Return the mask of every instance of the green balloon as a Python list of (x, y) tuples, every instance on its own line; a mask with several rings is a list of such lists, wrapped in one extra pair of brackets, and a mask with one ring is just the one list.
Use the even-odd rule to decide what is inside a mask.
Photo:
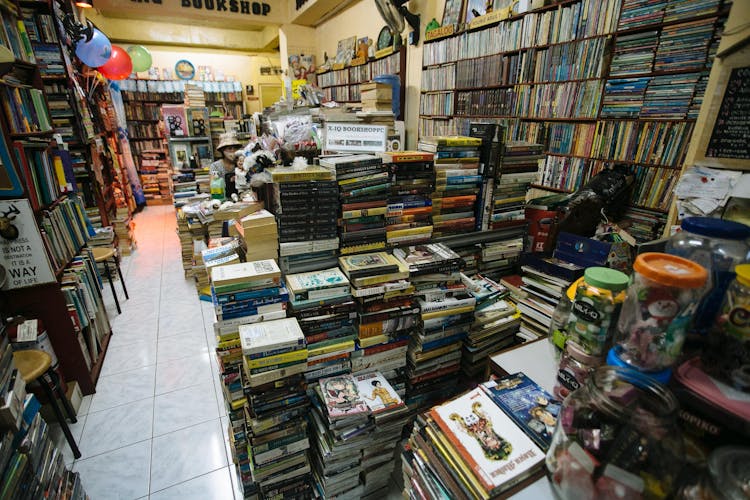
[(152, 64), (152, 56), (148, 49), (139, 45), (133, 45), (128, 47), (127, 51), (132, 61), (134, 72), (140, 72), (148, 70)]

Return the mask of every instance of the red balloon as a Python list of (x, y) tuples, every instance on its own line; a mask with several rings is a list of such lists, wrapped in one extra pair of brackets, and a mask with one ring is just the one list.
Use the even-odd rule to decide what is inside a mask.
[(132, 72), (132, 61), (126, 50), (121, 47), (116, 45), (112, 45), (112, 51), (109, 60), (103, 65), (96, 69), (105, 77), (111, 80), (121, 80), (127, 78)]

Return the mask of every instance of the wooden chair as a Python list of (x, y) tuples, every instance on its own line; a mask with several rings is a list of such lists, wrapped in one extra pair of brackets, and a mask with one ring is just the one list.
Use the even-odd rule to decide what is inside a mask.
[(52, 357), (46, 352), (39, 350), (25, 350), (13, 352), (13, 357), (15, 365), (27, 386), (37, 382), (45, 394), (49, 402), (76, 459), (80, 458), (81, 454), (64, 416), (58, 404), (55, 392), (59, 395), (59, 398), (72, 424), (77, 422), (76, 414), (60, 384), (59, 378), (51, 368)]
[(113, 259), (115, 264), (116, 269), (119, 276), (126, 299), (129, 299), (128, 293), (126, 287), (121, 271), (119, 257), (115, 249), (108, 247), (96, 247), (92, 249), (94, 257), (96, 263), (103, 263), (106, 277), (107, 277), (115, 302), (118, 313), (121, 313), (121, 308), (117, 296), (108, 263), (109, 259)]

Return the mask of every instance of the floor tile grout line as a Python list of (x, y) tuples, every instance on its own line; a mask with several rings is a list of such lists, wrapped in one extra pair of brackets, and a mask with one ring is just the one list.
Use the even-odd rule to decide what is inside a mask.
[(77, 459), (76, 462), (81, 462), (89, 460), (95, 458), (100, 457), (109, 453), (112, 453), (137, 444), (143, 443), (147, 441), (151, 441), (151, 438), (146, 438), (123, 445), (113, 449), (101, 452), (88, 456)]
[[(202, 477), (206, 476), (220, 470), (226, 469), (230, 466), (226, 465), (225, 466), (206, 472), (190, 478), (171, 485), (161, 489), (152, 493), (158, 493), (174, 487)], [(233, 485), (230, 477), (230, 486), (234, 489)]]

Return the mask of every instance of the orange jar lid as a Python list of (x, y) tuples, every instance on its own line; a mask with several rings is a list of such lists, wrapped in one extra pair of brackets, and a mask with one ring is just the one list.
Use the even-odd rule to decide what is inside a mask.
[(708, 276), (706, 269), (698, 264), (684, 258), (665, 253), (649, 252), (638, 256), (634, 262), (633, 269), (646, 278), (662, 285), (684, 288), (697, 288), (704, 285)]

